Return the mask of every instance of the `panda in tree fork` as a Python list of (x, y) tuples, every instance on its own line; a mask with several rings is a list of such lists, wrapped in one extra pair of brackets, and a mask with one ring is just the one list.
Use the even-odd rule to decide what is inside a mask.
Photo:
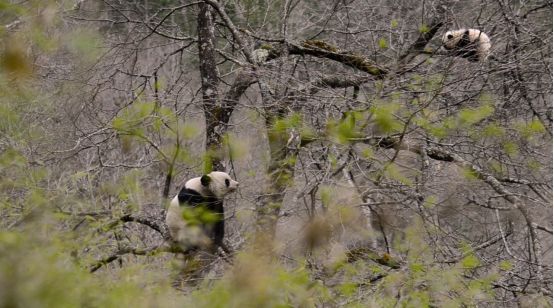
[(483, 32), (477, 29), (461, 29), (457, 30), (452, 30), (445, 33), (442, 39), (443, 48), (450, 51), (455, 55), (466, 59), (473, 62), (481, 61), (485, 61), (490, 54), (491, 44), (489, 37)]
[[(224, 229), (224, 213), (223, 200), (224, 196), (236, 190), (239, 184), (238, 182), (234, 180), (225, 172), (214, 171), (208, 174), (188, 180), (178, 194), (172, 200), (168, 209), (166, 217), (166, 221), (172, 240), (184, 250), (201, 249), (223, 247)], [(187, 211), (201, 215), (198, 217), (193, 217), (193, 219), (185, 219)], [(204, 221), (207, 216), (209, 221)]]

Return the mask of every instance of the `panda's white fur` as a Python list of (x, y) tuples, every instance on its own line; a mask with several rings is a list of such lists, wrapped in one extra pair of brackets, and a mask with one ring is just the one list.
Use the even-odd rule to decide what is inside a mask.
[[(178, 194), (171, 200), (166, 217), (166, 221), (172, 240), (185, 250), (196, 248), (207, 248), (213, 245), (222, 245), (222, 241), (224, 236), (223, 205), (223, 197), (228, 194), (236, 190), (238, 182), (234, 180), (225, 172), (214, 171), (206, 175), (188, 180)], [(183, 216), (183, 210), (187, 207), (196, 207), (200, 205), (205, 206), (206, 209), (218, 215), (218, 221), (213, 224), (197, 224), (195, 225), (187, 224)]]
[(442, 39), (443, 47), (448, 50), (452, 51), (454, 55), (466, 58), (470, 61), (482, 61), (486, 60), (490, 52), (491, 44), (489, 37), (483, 32), (477, 29), (460, 29), (458, 30), (452, 30), (445, 33)]

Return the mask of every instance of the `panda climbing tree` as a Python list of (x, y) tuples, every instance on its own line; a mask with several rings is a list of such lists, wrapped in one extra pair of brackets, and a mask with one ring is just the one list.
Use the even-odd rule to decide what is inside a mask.
[(224, 196), (236, 190), (239, 183), (231, 178), (228, 174), (224, 172), (215, 171), (208, 174), (188, 180), (178, 194), (171, 202), (166, 215), (166, 222), (172, 239), (179, 247), (185, 251), (197, 249), (207, 249), (223, 247), (224, 229), (224, 213), (223, 200)]
[(491, 44), (489, 37), (483, 32), (477, 29), (460, 29), (458, 30), (452, 30), (445, 33), (442, 40), (443, 46), (445, 49), (450, 51), (454, 54), (452, 55), (461, 57), (473, 62), (484, 61), (488, 58), (490, 52)]

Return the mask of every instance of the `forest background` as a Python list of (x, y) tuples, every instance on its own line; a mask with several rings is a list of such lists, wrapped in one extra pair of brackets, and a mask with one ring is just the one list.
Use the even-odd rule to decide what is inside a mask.
[[(200, 0), (0, 0), (0, 307), (152, 306), (229, 307), (454, 307), (465, 306), (532, 307), (552, 306), (552, 1), (345, 0)], [(240, 182), (239, 190), (225, 199), (226, 245), (230, 251), (192, 256), (196, 267), (185, 271), (180, 253), (170, 246), (164, 219), (168, 203), (186, 180), (212, 170), (225, 170)], [(479, 28), (489, 35), (493, 44), (489, 60), (475, 63), (452, 55), (441, 48), (441, 38), (447, 29)]]

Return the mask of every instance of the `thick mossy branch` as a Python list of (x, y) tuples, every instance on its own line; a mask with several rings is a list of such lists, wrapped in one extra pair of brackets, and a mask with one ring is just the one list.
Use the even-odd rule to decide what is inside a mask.
[(400, 269), (401, 265), (400, 261), (393, 258), (390, 254), (386, 253), (381, 254), (372, 249), (365, 247), (360, 247), (351, 250), (347, 252), (347, 262), (352, 263), (358, 260), (369, 259), (381, 265), (389, 267), (393, 269)]
[(306, 40), (302, 45), (307, 48), (317, 48), (325, 50), (336, 53), (340, 51), (339, 50), (338, 48), (327, 43), (323, 41), (319, 40)]
[(323, 41), (315, 40), (308, 40), (303, 43), (302, 46), (294, 44), (288, 44), (288, 52), (292, 54), (309, 55), (322, 58), (325, 58), (336, 61), (348, 66), (355, 68), (372, 75), (381, 78), (388, 74), (388, 71), (379, 67), (374, 63), (362, 55), (358, 55), (348, 52), (344, 52), (332, 45)]
[[(379, 78), (382, 78), (390, 72), (388, 70), (379, 67), (364, 56), (342, 51), (338, 48), (324, 41), (318, 40), (306, 40), (301, 45), (288, 42), (283, 45), (279, 44), (262, 44), (259, 48), (269, 51), (269, 54), (266, 60), (267, 61), (283, 56), (284, 53), (295, 55), (309, 55), (321, 58), (324, 58), (336, 61), (348, 66), (355, 68)], [(286, 45), (286, 49), (282, 47)]]

